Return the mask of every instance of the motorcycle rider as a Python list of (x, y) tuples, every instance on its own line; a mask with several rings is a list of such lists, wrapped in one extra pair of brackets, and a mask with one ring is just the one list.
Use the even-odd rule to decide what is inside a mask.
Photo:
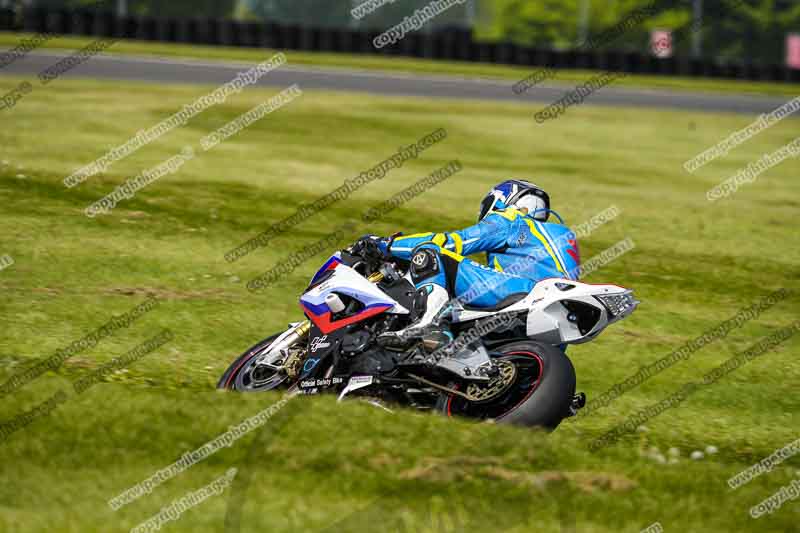
[[(494, 187), (481, 202), (478, 223), (463, 230), (441, 233), (398, 234), (389, 238), (365, 236), (354, 245), (354, 250), (377, 247), (385, 257), (410, 261), (410, 276), (417, 290), (413, 303), (414, 322), (402, 331), (383, 333), (378, 341), (385, 346), (401, 347), (421, 338), (431, 350), (444, 346), (452, 339), (447, 316), (453, 305), (480, 310), (500, 310), (524, 298), (539, 280), (554, 277), (577, 279), (580, 260), (575, 235), (565, 225), (547, 222), (551, 212), (549, 196), (543, 189), (527, 181), (507, 180)], [(486, 252), (490, 268), (465, 257), (479, 252)]]

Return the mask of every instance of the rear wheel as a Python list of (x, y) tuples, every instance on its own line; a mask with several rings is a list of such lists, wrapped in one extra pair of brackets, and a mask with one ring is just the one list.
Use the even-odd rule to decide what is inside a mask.
[[(514, 365), (515, 372), (504, 372), (511, 380), (506, 384), (493, 384), (495, 395), (482, 401), (471, 401), (454, 394), (442, 394), (437, 405), (446, 416), (462, 416), (480, 419), (492, 419), (499, 423), (542, 427), (554, 430), (568, 414), (574, 395), (576, 380), (575, 372), (571, 362), (564, 352), (553, 346), (527, 341), (505, 344), (490, 354), (501, 369)], [(475, 395), (469, 388), (470, 395)]]
[(287, 378), (286, 374), (275, 371), (263, 365), (257, 365), (259, 357), (280, 334), (276, 334), (254, 345), (232, 363), (220, 379), (217, 386), (218, 389), (226, 389), (244, 392), (260, 392), (274, 389), (281, 385)]

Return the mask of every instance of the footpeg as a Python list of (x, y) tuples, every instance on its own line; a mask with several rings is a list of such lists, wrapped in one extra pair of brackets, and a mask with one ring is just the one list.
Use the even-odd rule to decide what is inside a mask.
[(578, 411), (585, 406), (586, 402), (586, 396), (584, 392), (580, 392), (575, 394), (572, 400), (571, 404), (569, 408), (569, 416), (576, 416)]
[(432, 354), (450, 344), (453, 340), (453, 336), (449, 331), (441, 329), (431, 329), (423, 334), (421, 338), (422, 344), (427, 353)]
[(419, 336), (412, 333), (404, 332), (386, 332), (379, 335), (376, 340), (378, 345), (384, 348), (397, 350), (401, 350), (409, 347), (419, 340)]
[(424, 354), (420, 348), (416, 348), (403, 360), (397, 363), (398, 367), (408, 366), (409, 367), (428, 366), (432, 366), (435, 362), (432, 358)]

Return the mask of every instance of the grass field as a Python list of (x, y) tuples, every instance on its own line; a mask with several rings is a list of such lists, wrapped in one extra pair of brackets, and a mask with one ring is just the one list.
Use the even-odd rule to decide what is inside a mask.
[[(542, 126), (533, 121), (535, 107), (513, 104), (378, 97), (312, 91), (151, 185), (106, 216), (88, 219), (82, 210), (142, 170), (160, 163), (278, 91), (251, 90), (211, 109), (76, 188), (67, 191), (61, 179), (206, 93), (211, 88), (58, 80), (0, 112), (0, 255), (9, 254), (15, 262), (0, 272), (0, 383), (154, 295), (160, 306), (69, 360), (60, 368), (0, 399), (0, 421), (8, 422), (63, 389), (70, 399), (0, 442), (0, 532), (126, 532), (178, 498), (211, 482), (233, 466), (240, 468), (235, 484), (164, 526), (165, 531), (232, 531), (238, 515), (242, 531), (521, 531), (637, 532), (658, 521), (666, 531), (799, 531), (800, 501), (789, 502), (769, 516), (752, 520), (748, 510), (800, 475), (798, 456), (733, 492), (725, 480), (798, 437), (800, 366), (796, 336), (645, 424), (650, 431), (632, 433), (602, 451), (590, 452), (587, 443), (758, 341), (797, 320), (800, 259), (798, 159), (788, 159), (723, 201), (708, 203), (704, 191), (797, 136), (797, 119), (783, 121), (690, 176), (681, 163), (751, 121), (748, 116), (581, 106)], [(326, 254), (320, 254), (269, 289), (253, 295), (244, 283), (352, 219), (358, 226), (352, 235), (451, 229), (473, 224), (481, 196), (495, 183), (510, 176), (530, 177), (549, 191), (556, 209), (574, 225), (615, 204), (622, 214), (580, 243), (585, 260), (629, 236), (636, 247), (587, 279), (633, 287), (642, 303), (638, 312), (591, 343), (570, 348), (581, 390), (591, 399), (779, 287), (794, 291), (786, 300), (587, 417), (564, 423), (553, 435), (400, 411), (389, 414), (369, 405), (322, 398), (292, 400), (260, 433), (247, 436), (114, 513), (105, 502), (279, 399), (277, 395), (245, 396), (214, 391), (216, 380), (239, 352), (301, 316), (296, 298)], [(430, 131), (443, 126), (447, 139), (234, 264), (224, 261), (226, 252)], [(465, 170), (368, 227), (358, 223), (361, 214), (453, 159), (459, 159)], [(174, 332), (174, 340), (78, 396), (69, 384), (166, 328)], [(651, 447), (680, 449), (679, 461), (665, 465), (643, 454)], [(711, 444), (720, 451), (695, 462), (688, 455)], [(23, 80), (2, 77), (0, 95)]]
[[(375, 55), (286, 51), (289, 64), (297, 66), (360, 69), (424, 75), (445, 75), (510, 81), (509, 86), (533, 73), (536, 68), (486, 64), (460, 61), (444, 61)], [(796, 96), (799, 91), (798, 84), (757, 82), (736, 80), (643, 75), (630, 75), (615, 82), (619, 87), (719, 93), (780, 96)], [(261, 61), (270, 51), (256, 48), (188, 45), (130, 40), (120, 40), (106, 51), (112, 54), (182, 58), (210, 61), (235, 61), (253, 63)], [(554, 85), (571, 85), (584, 82), (596, 72), (580, 70), (559, 69), (554, 78), (546, 83)], [(54, 38), (45, 42), (41, 49), (79, 49), (93, 42), (93, 38), (71, 36)], [(33, 34), (10, 32), (0, 32), (0, 48), (12, 48)]]

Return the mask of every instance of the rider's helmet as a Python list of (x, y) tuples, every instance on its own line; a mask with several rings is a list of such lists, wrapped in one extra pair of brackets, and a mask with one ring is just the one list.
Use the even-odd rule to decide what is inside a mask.
[(520, 180), (507, 180), (497, 185), (486, 195), (481, 203), (478, 221), (482, 220), (491, 212), (512, 207), (519, 209), (527, 208), (529, 215), (540, 221), (546, 221), (549, 216), (550, 203), (549, 196), (544, 190), (529, 182)]

